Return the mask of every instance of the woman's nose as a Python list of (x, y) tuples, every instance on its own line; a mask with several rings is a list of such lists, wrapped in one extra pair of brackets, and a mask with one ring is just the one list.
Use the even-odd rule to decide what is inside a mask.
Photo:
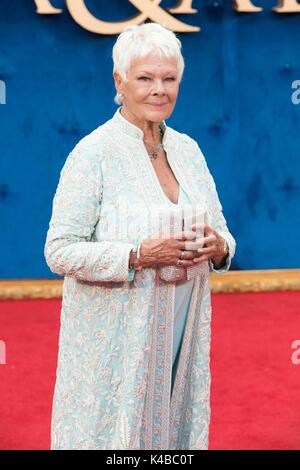
[(165, 89), (164, 84), (162, 80), (158, 80), (154, 82), (153, 92), (156, 94), (163, 94), (165, 93)]

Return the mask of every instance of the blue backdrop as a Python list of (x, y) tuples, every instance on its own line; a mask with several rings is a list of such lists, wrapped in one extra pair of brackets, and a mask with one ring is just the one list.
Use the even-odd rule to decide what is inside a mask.
[[(197, 14), (177, 16), (187, 23), (202, 26), (199, 33), (180, 34), (186, 63), (186, 68), (177, 105), (168, 125), (195, 138), (201, 147), (215, 181), (229, 227), (237, 242), (237, 252), (232, 269), (298, 268), (300, 264), (299, 239), (299, 189), (300, 107), (291, 102), (293, 80), (300, 79), (300, 15), (280, 15), (270, 11), (275, 1), (259, 0), (263, 13), (241, 14), (234, 12), (230, 1), (198, 0), (193, 3), (199, 10)], [(0, 233), (1, 253), (0, 278), (33, 278), (54, 277), (44, 261), (43, 250), (52, 208), (52, 202), (61, 169), (69, 152), (81, 138), (111, 117), (115, 110), (111, 52), (116, 36), (103, 36), (91, 33), (78, 26), (71, 17), (63, 0), (52, 0), (52, 5), (64, 9), (61, 15), (37, 15), (34, 2), (26, 0), (0, 0), (0, 79), (6, 83), (6, 104), (0, 104)], [(122, 20), (138, 12), (127, 0), (86, 0), (86, 5), (95, 16), (108, 21)], [(172, 7), (177, 2), (164, 0), (161, 7)]]

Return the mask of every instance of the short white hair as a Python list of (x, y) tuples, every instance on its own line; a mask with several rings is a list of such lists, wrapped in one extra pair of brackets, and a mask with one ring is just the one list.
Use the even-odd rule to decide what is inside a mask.
[[(160, 57), (172, 58), (176, 59), (179, 76), (179, 81), (181, 81), (184, 69), (184, 60), (181, 51), (182, 47), (180, 41), (174, 33), (161, 25), (156, 23), (145, 23), (140, 25), (127, 26), (124, 30), (118, 37), (114, 45), (112, 53), (114, 66), (113, 71), (117, 71), (123, 81), (126, 81), (126, 72), (130, 67), (133, 60), (144, 57), (151, 53), (155, 53)], [(123, 102), (122, 97), (117, 93), (114, 99), (115, 103), (119, 105)]]

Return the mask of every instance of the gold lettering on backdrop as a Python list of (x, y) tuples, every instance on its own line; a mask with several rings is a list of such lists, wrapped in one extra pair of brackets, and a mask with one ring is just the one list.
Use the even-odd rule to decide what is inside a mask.
[(34, 0), (37, 8), (37, 13), (40, 14), (57, 14), (62, 13), (62, 10), (54, 7), (51, 4), (49, 0)]
[[(100, 20), (91, 14), (85, 4), (85, 0), (65, 0), (70, 13), (75, 22), (88, 31), (100, 34), (118, 34), (123, 31), (126, 26), (131, 25), (135, 25), (143, 23), (146, 19), (150, 19), (155, 22), (159, 23), (176, 32), (199, 32), (201, 28), (187, 24), (173, 17), (172, 14), (192, 14), (197, 13), (197, 9), (193, 8), (193, 0), (178, 0), (174, 7), (164, 9), (160, 6), (161, 0), (127, 0), (140, 12), (126, 20), (117, 22), (109, 22)], [(271, 9), (277, 13), (300, 13), (300, 3), (296, 0), (278, 0), (278, 4)], [(234, 10), (240, 13), (248, 13), (261, 12), (263, 8), (254, 5), (251, 0), (233, 0), (233, 6)], [(53, 7), (50, 0), (32, 0), (35, 2), (38, 14), (57, 14), (62, 13), (62, 9)]]
[(170, 13), (175, 14), (182, 14), (193, 13), (197, 13), (198, 10), (193, 8), (192, 6), (193, 0), (179, 0), (175, 6), (167, 9)]
[(258, 7), (252, 4), (251, 0), (233, 0), (233, 9), (239, 12), (249, 12), (247, 13), (254, 12), (259, 12), (263, 10), (261, 7)]
[(296, 1), (298, 0), (279, 0), (278, 5), (272, 9), (276, 12), (279, 13), (295, 13), (300, 12), (300, 4)]
[[(159, 6), (162, 0), (129, 0), (131, 4), (141, 12), (136, 15), (126, 20), (118, 22), (109, 22), (103, 21), (93, 16), (86, 7), (84, 0), (66, 0), (69, 11), (75, 22), (90, 32), (101, 34), (117, 34), (123, 31), (126, 26), (139, 24), (143, 22), (148, 18), (155, 22), (159, 23), (171, 30), (178, 32), (195, 32), (200, 31), (199, 27), (189, 25), (178, 20), (171, 15)], [(187, 2), (191, 4), (193, 2)]]

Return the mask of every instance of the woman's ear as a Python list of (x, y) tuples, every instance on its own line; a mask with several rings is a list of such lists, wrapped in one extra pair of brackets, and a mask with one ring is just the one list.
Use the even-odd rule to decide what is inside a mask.
[(119, 73), (116, 70), (115, 72), (114, 70), (113, 75), (115, 82), (115, 86), (118, 93), (123, 94), (123, 83)]

